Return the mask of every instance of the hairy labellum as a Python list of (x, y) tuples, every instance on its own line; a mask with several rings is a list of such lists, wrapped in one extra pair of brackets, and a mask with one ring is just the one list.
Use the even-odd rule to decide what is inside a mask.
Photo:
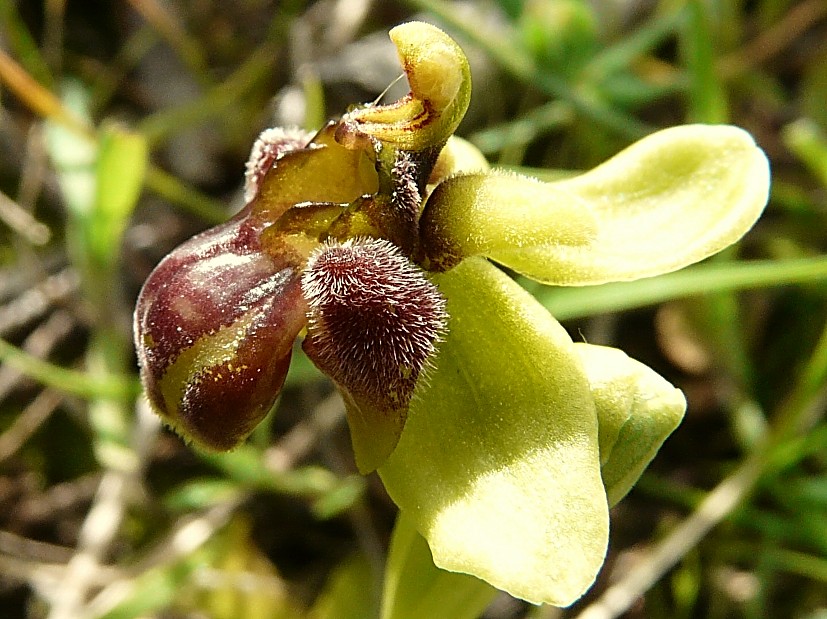
[[(446, 325), (445, 301), (436, 286), (392, 244), (382, 239), (353, 239), (340, 244), (325, 246), (312, 256), (302, 277), (302, 286), (308, 306), (308, 333), (304, 343), (305, 351), (319, 368), (330, 376), (344, 392), (352, 431), (355, 423), (369, 422), (396, 428), (393, 440), (378, 451), (392, 450), (403, 427), (408, 406), (418, 379), (435, 353), (435, 346)], [(365, 457), (360, 460), (357, 431), (353, 431), (359, 469), (371, 469), (376, 463), (367, 464)], [(379, 459), (388, 456), (389, 452), (375, 455)]]
[(395, 246), (382, 239), (358, 239), (338, 245), (326, 246), (311, 258), (303, 277), (302, 284), (309, 309), (308, 339), (312, 341), (314, 360), (338, 382), (352, 392), (397, 406), (408, 402), (417, 377), (434, 351), (435, 342), (444, 328), (446, 317), (443, 298), (436, 287)]
[(268, 254), (259, 251), (258, 233), (245, 217), (238, 218), (200, 234), (178, 247), (159, 264), (144, 284), (136, 306), (134, 331), (142, 377), (150, 403), (167, 423), (183, 436), (211, 449), (224, 450), (234, 447), (247, 436), (271, 408), (286, 376), (294, 339), (306, 320), (298, 269), (288, 264), (279, 264)]

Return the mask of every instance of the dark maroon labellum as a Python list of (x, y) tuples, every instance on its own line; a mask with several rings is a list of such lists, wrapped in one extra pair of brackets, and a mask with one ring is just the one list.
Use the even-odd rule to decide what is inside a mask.
[(218, 450), (229, 450), (244, 439), (271, 408), (286, 376), (294, 339), (304, 325), (306, 307), (303, 300), (298, 269), (288, 264), (277, 264), (272, 257), (260, 251), (257, 232), (246, 217), (241, 216), (201, 234), (178, 247), (159, 264), (145, 283), (138, 300), (135, 315), (135, 337), (142, 377), (150, 402), (156, 410), (177, 432), (203, 446)]
[[(308, 332), (304, 342), (304, 349), (317, 366), (331, 377), (345, 394), (352, 431), (355, 424), (388, 428), (393, 427), (392, 441), (374, 449), (377, 462), (388, 456), (401, 433), (410, 401), (419, 377), (435, 353), (435, 347), (446, 326), (445, 301), (438, 289), (396, 246), (386, 240), (361, 238), (325, 246), (310, 258), (301, 282), (309, 310)], [(379, 463), (358, 462), (362, 471), (371, 470)], [(361, 432), (353, 432), (354, 444)], [(381, 432), (367, 430), (377, 436)]]

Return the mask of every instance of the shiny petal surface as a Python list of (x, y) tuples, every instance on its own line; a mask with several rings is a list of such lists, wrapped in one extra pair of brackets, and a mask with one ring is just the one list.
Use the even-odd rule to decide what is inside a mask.
[(454, 267), (467, 256), (508, 256), (503, 262), (519, 272), (532, 271), (537, 251), (555, 255), (565, 247), (592, 247), (597, 235), (598, 223), (588, 204), (575, 195), (559, 190), (554, 183), (544, 183), (532, 178), (498, 171), (454, 176), (438, 184), (428, 199), (421, 220), (421, 242), (429, 268), (444, 271)]
[(248, 227), (248, 219), (240, 217), (194, 237), (170, 253), (156, 268), (144, 284), (135, 312), (135, 341), (143, 380), (150, 403), (168, 424), (180, 434), (206, 448), (218, 450), (232, 449), (248, 435), (272, 407), (286, 376), (294, 339), (306, 321), (306, 307), (301, 292), (300, 275), (294, 266), (278, 263), (259, 250), (256, 232)]
[[(555, 184), (562, 191), (576, 195), (594, 210), (599, 226), (596, 239), (588, 246), (562, 246), (555, 253), (535, 252), (535, 265), (521, 272), (540, 281), (564, 285), (582, 285), (631, 280), (677, 270), (714, 254), (740, 239), (760, 216), (767, 202), (769, 187), (769, 167), (766, 157), (748, 133), (736, 127), (720, 125), (686, 125), (663, 130), (646, 137), (586, 174)], [(510, 262), (508, 253), (491, 256), (506, 265)]]

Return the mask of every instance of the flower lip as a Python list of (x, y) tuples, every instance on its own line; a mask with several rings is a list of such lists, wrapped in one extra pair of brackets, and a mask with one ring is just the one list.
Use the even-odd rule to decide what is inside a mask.
[(406, 422), (409, 404), (433, 357), (447, 321), (444, 298), (436, 286), (392, 243), (383, 239), (359, 237), (341, 243), (329, 242), (311, 256), (302, 278), (302, 286), (308, 309), (308, 325), (303, 347), (310, 359), (337, 384), (345, 400), (357, 467), (365, 474), (380, 466), (395, 448)]
[(417, 378), (432, 356), (447, 319), (443, 296), (417, 267), (410, 262), (395, 245), (383, 239), (358, 238), (339, 243), (328, 243), (311, 256), (303, 275), (302, 286), (308, 306), (308, 336), (306, 342), (315, 362), (337, 382), (355, 394), (373, 398), (395, 408), (408, 403)]

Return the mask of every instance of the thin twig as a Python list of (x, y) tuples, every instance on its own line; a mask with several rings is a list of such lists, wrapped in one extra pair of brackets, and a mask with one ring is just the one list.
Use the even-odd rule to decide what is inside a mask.
[(101, 476), (99, 472), (94, 472), (72, 480), (51, 486), (43, 492), (23, 499), (14, 509), (14, 519), (30, 526), (36, 524), (59, 517), (62, 513), (70, 511), (90, 501), (99, 485)]
[(0, 307), (0, 336), (40, 318), (54, 305), (63, 301), (79, 289), (80, 282), (77, 274), (72, 268), (67, 268), (54, 275), (50, 276), (12, 301)]
[(25, 443), (41, 426), (57, 408), (63, 399), (63, 395), (53, 390), (47, 389), (40, 392), (36, 398), (18, 415), (12, 425), (0, 435), (0, 462), (4, 461), (18, 451)]
[(59, 564), (65, 564), (70, 558), (73, 552), (72, 548), (48, 543), (23, 537), (8, 531), (0, 531), (0, 554), (11, 557), (34, 561)]
[(705, 498), (696, 511), (661, 541), (647, 557), (625, 574), (621, 580), (607, 589), (601, 597), (578, 614), (577, 619), (613, 619), (626, 611), (670, 569), (680, 561), (713, 528), (735, 509), (752, 489), (757, 481), (762, 470), (763, 452), (759, 451), (744, 461), (737, 470), (723, 481)]
[(344, 406), (338, 393), (333, 393), (315, 407), (313, 414), (298, 423), (274, 445), (265, 451), (263, 461), (268, 469), (278, 472), (283, 472), (291, 469), (315, 447), (319, 444), (320, 438), (326, 435), (341, 422), (344, 416)]
[(19, 206), (29, 212), (34, 212), (41, 194), (47, 182), (47, 178), (51, 173), (45, 147), (44, 127), (42, 123), (32, 123), (26, 135), (24, 154), (21, 164), (20, 175), (17, 192), (15, 197)]
[(248, 496), (240, 494), (236, 499), (216, 505), (197, 516), (180, 520), (173, 531), (158, 543), (149, 553), (146, 558), (128, 569), (129, 576), (112, 581), (93, 598), (82, 613), (72, 619), (93, 619), (107, 615), (131, 596), (136, 586), (136, 578), (147, 570), (173, 564), (179, 560), (191, 554), (205, 543), (220, 529), (227, 523), (231, 516)]
[[(75, 324), (74, 318), (67, 312), (59, 310), (52, 314), (46, 322), (40, 325), (28, 335), (21, 345), (22, 350), (31, 355), (40, 359), (45, 359), (60, 341), (68, 335)], [(23, 374), (17, 369), (3, 364), (0, 368), (0, 401), (6, 398), (19, 383)]]
[[(56, 563), (32, 560), (30, 559), (0, 554), (0, 573), (3, 577), (24, 582), (46, 597), (49, 591), (52, 591), (63, 578), (66, 572), (66, 563)], [(111, 581), (117, 577), (117, 570), (106, 568), (96, 574), (100, 580), (92, 584), (99, 586)]]
[(60, 75), (62, 66), (64, 47), (64, 22), (67, 0), (47, 0), (45, 8), (43, 35), (43, 52), (53, 71), (56, 75)]
[(51, 231), (46, 225), (39, 221), (28, 211), (23, 208), (4, 193), (0, 192), (0, 219), (13, 230), (28, 242), (34, 245), (45, 245), (51, 239)]
[(68, 563), (66, 573), (50, 600), (52, 608), (48, 619), (76, 619), (92, 581), (96, 580), (96, 574), (111, 543), (119, 530), (125, 510), (125, 500), (128, 481), (123, 472), (110, 470), (104, 475), (98, 488), (93, 505), (89, 511), (80, 531), (77, 551)]
[(827, 16), (827, 4), (822, 0), (809, 0), (793, 6), (783, 19), (765, 30), (755, 39), (739, 50), (721, 59), (718, 69), (723, 76), (731, 76), (739, 74), (770, 59), (774, 56), (783, 52), (785, 48), (798, 41), (805, 32)]
[(168, 9), (167, 4), (156, 0), (128, 0), (129, 4), (150, 24), (175, 52), (202, 85), (207, 85), (210, 81), (207, 61), (203, 50), (197, 38), (190, 35), (182, 24)]
[(99, 581), (99, 571), (104, 568), (104, 560), (120, 529), (130, 495), (134, 492), (134, 486), (139, 483), (147, 452), (159, 427), (157, 422), (150, 422), (151, 413), (145, 411), (146, 403), (141, 399), (137, 407), (137, 418), (130, 446), (135, 458), (125, 458), (117, 460), (122, 468), (109, 468), (103, 475), (93, 503), (81, 527), (76, 551), (67, 566), (66, 574), (51, 596), (51, 609), (48, 619), (77, 619), (82, 614), (88, 592), (95, 582)]

